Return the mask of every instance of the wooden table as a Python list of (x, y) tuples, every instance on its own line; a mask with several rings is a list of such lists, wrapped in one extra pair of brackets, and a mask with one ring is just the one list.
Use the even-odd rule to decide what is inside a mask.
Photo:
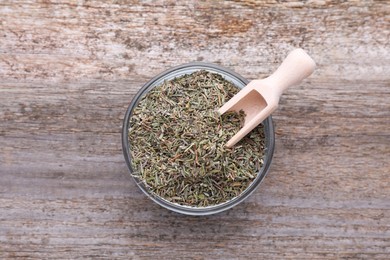
[[(369, 259), (390, 257), (390, 4), (386, 1), (330, 1), (326, 0), (298, 1), (251, 0), (221, 1), (104, 1), (70, 0), (20, 1), (2, 0), (0, 7), (0, 258), (26, 257), (35, 258), (181, 259), (185, 257), (197, 259), (235, 259), (338, 258)], [(273, 117), (276, 128), (276, 149), (270, 173), (252, 196), (243, 203), (224, 213), (206, 217), (190, 217), (171, 212), (155, 204), (140, 191), (129, 174), (121, 150), (121, 129), (124, 113), (135, 93), (153, 76), (173, 66), (192, 61), (212, 62), (231, 69), (249, 79), (265, 77), (273, 71), (287, 54), (296, 47), (302, 47), (316, 60), (318, 67), (313, 75), (300, 86), (289, 89), (281, 99), (280, 108)]]

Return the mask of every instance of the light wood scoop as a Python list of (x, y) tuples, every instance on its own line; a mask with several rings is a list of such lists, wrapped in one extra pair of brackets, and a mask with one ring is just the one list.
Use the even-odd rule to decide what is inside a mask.
[(295, 49), (288, 55), (276, 71), (270, 76), (264, 79), (252, 81), (235, 95), (218, 110), (219, 114), (222, 114), (228, 111), (238, 111), (243, 110), (246, 115), (244, 125), (226, 144), (227, 147), (231, 147), (239, 141), (264, 120), (275, 111), (278, 105), (280, 97), (284, 90), (291, 86), (299, 84), (304, 79), (311, 75), (315, 68), (315, 63), (311, 57), (302, 49)]

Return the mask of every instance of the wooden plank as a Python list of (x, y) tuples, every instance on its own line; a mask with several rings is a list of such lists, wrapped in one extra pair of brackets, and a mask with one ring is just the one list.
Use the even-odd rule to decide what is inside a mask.
[[(321, 258), (386, 259), (390, 254), (390, 133), (390, 5), (385, 1), (346, 1), (340, 4), (333, 1), (169, 1), (6, 1), (0, 4), (0, 258), (47, 258), (204, 259)], [(120, 136), (123, 117), (129, 102), (145, 82), (167, 68), (191, 61), (212, 62), (234, 70), (249, 79), (265, 77), (273, 71), (291, 49), (302, 46), (316, 60), (318, 67), (315, 73), (300, 86), (287, 90), (273, 118), (276, 128), (276, 149), (271, 171), (259, 188), (249, 199), (227, 212), (207, 217), (189, 217), (170, 212), (153, 203), (139, 190), (129, 174), (123, 159)]]

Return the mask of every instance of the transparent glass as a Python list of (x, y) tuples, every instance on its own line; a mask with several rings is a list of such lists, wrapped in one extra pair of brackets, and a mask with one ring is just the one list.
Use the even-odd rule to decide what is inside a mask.
[[(170, 202), (149, 192), (148, 188), (134, 176), (134, 178), (136, 183), (143, 192), (152, 200), (163, 207), (176, 212), (188, 215), (209, 215), (221, 212), (231, 208), (240, 203), (254, 192), (266, 175), (270, 167), (273, 155), (275, 143), (275, 138), (274, 129), (271, 116), (263, 122), (265, 132), (266, 146), (265, 154), (263, 159), (264, 163), (257, 176), (247, 189), (238, 196), (226, 202), (216, 205), (204, 207), (195, 207), (185, 206)], [(245, 87), (248, 83), (246, 79), (234, 72), (214, 64), (198, 62), (191, 63), (185, 64), (170, 69), (158, 75), (145, 84), (134, 97), (129, 106), (123, 121), (122, 138), (122, 147), (126, 163), (131, 174), (133, 172), (132, 165), (132, 160), (130, 154), (130, 146), (128, 140), (129, 127), (129, 123), (133, 110), (137, 105), (141, 97), (155, 87), (161, 84), (166, 80), (170, 80), (180, 76), (200, 70), (204, 70), (219, 74), (239, 88)]]

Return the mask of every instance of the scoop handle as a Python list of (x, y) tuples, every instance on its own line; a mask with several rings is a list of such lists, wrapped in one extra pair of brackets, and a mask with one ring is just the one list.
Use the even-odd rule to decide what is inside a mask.
[(267, 78), (265, 80), (273, 90), (279, 96), (289, 87), (294, 85), (298, 85), (301, 81), (311, 75), (315, 69), (316, 65), (313, 59), (302, 49), (298, 48), (289, 53), (285, 59), (275, 72)]

